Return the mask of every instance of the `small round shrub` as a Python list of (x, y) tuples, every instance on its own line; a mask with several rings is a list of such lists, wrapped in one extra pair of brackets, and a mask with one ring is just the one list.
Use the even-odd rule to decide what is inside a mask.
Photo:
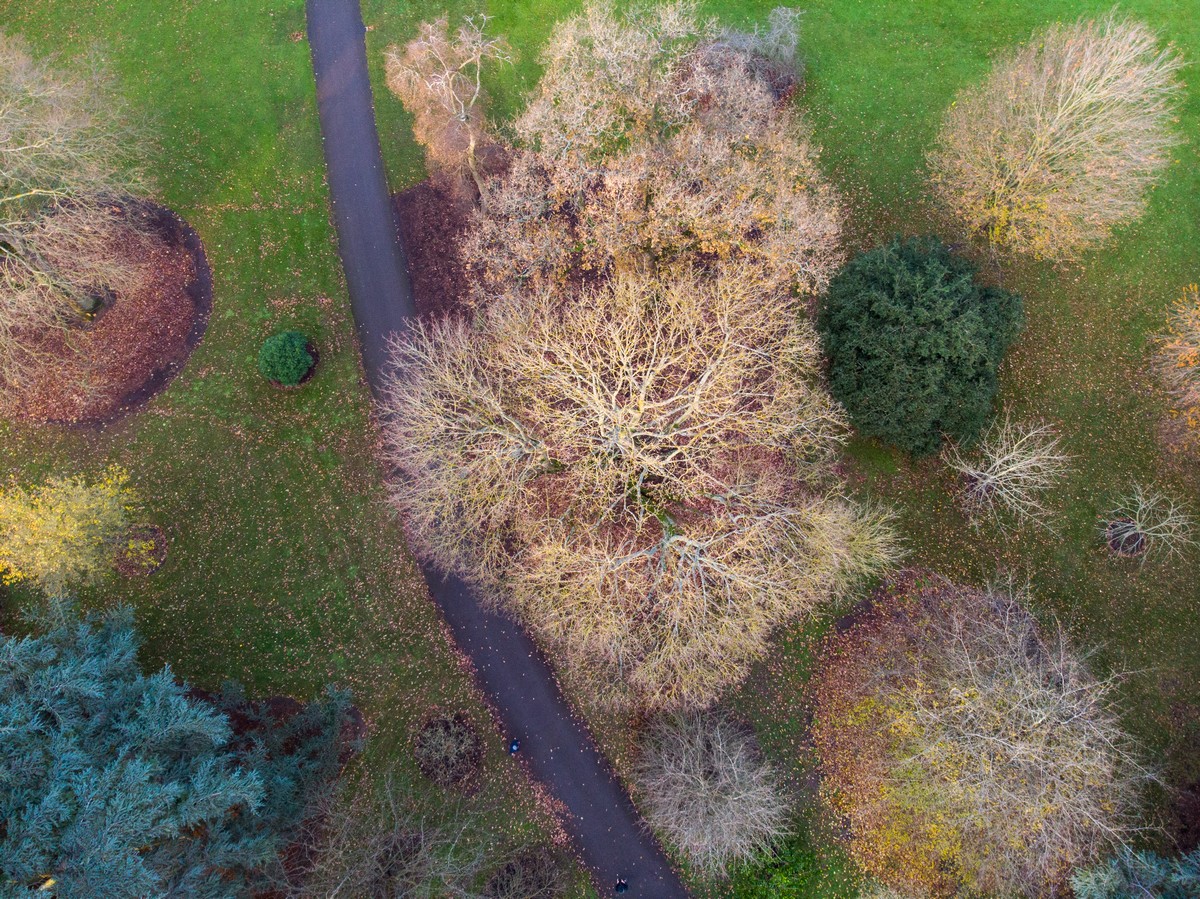
[(711, 875), (724, 875), (731, 864), (748, 862), (764, 853), (789, 831), (790, 803), (773, 768), (764, 760), (753, 734), (719, 712), (705, 712), (662, 720), (652, 731), (635, 769), (635, 780), (643, 796), (643, 810), (648, 824), (664, 833), (695, 866)]
[(496, 870), (488, 882), (484, 894), (487, 899), (553, 899), (563, 894), (564, 886), (564, 877), (561, 865), (554, 852), (544, 846), (521, 849), (508, 861)]
[(315, 360), (309, 349), (309, 340), (302, 332), (289, 331), (272, 335), (263, 343), (258, 356), (258, 369), (265, 378), (284, 386), (297, 386), (314, 366)]
[(973, 264), (951, 253), (936, 237), (901, 239), (861, 254), (833, 278), (819, 314), (819, 327), (829, 359), (831, 391), (845, 406), (855, 427), (864, 435), (877, 437), (916, 455), (937, 452), (944, 436), (969, 445), (986, 425), (997, 388), (997, 370), (1004, 353), (1023, 327), (1022, 301), (1017, 294), (977, 283)]
[(449, 787), (463, 783), (477, 770), (482, 756), (482, 745), (477, 733), (464, 713), (459, 712), (451, 716), (438, 716), (426, 722), (417, 734), (414, 747), (414, 754), (419, 768), (424, 775), (440, 786)]

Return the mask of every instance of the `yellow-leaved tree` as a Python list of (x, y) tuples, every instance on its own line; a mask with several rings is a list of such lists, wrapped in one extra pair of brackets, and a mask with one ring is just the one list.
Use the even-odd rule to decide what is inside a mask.
[(814, 704), (813, 742), (821, 767), (823, 800), (843, 823), (850, 853), (867, 873), (903, 895), (934, 897), (986, 896), (1033, 897), (1065, 896), (1071, 872), (1104, 858), (1148, 829), (1141, 815), (1142, 792), (1156, 777), (1142, 764), (1143, 749), (1122, 727), (1117, 676), (1098, 677), (1069, 643), (1061, 626), (1041, 627), (1026, 607), (1027, 595), (1012, 588), (980, 590), (956, 585), (929, 573), (914, 571), (894, 579), (850, 628), (829, 638), (811, 691)]
[(138, 505), (137, 495), (128, 487), (129, 473), (117, 466), (110, 466), (97, 481), (91, 482), (82, 476), (51, 478), (41, 485), (28, 489), (17, 487), (0, 492), (0, 579), (7, 584), (30, 580), (51, 595), (62, 595), (68, 588), (93, 582), (111, 569), (122, 540), (129, 531), (131, 515)]

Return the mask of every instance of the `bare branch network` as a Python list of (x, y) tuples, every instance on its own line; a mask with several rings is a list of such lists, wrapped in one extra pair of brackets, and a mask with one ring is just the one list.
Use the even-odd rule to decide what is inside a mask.
[(427, 148), (430, 161), (435, 167), (469, 174), (481, 204), (487, 200), (482, 157), (496, 149), (483, 113), (486, 97), (482, 84), (482, 73), (485, 63), (509, 64), (514, 57), (503, 38), (490, 38), (484, 35), (489, 16), (465, 17), (453, 38), (446, 17), (420, 24), (418, 37), (401, 48), (392, 45), (385, 54), (387, 85), (414, 115), (413, 129), (416, 140)]
[(553, 290), (508, 295), (480, 313), (478, 331), (459, 321), (420, 327), (396, 347), (398, 374), (387, 399), (389, 457), (403, 476), (393, 490), (420, 552), (506, 598), (546, 641), (610, 679), (613, 671), (647, 707), (704, 706), (766, 651), (769, 633), (782, 622), (813, 611), (896, 553), (883, 516), (858, 510), (839, 491), (827, 465), (844, 432), (841, 413), (817, 380), (818, 350), (812, 329), (746, 269), (714, 277), (693, 271), (664, 278), (628, 274), (563, 301)]
[[(460, 802), (441, 800), (435, 814), (422, 810), (422, 798), (403, 788), (390, 774), (379, 784), (369, 776), (342, 782), (325, 794), (307, 814), (308, 829), (299, 842), (311, 850), (300, 873), (276, 865), (275, 889), (290, 899), (361, 899), (367, 897), (411, 897), (415, 899), (480, 899), (484, 897), (517, 895), (534, 899), (547, 899), (561, 894), (564, 878), (553, 855), (530, 845), (506, 844), (498, 834), (481, 830), (477, 814)], [(510, 887), (517, 883), (515, 892), (502, 892), (491, 887)]]
[(710, 258), (715, 266), (747, 260), (759, 264), (782, 289), (819, 290), (840, 263), (841, 201), (816, 168), (816, 153), (797, 114), (786, 101), (797, 86), (795, 62), (799, 14), (777, 9), (767, 29), (744, 33), (724, 31), (698, 16), (694, 3), (669, 3), (619, 17), (608, 4), (594, 4), (556, 27), (542, 56), (545, 72), (536, 95), (513, 125), (518, 144), (493, 178), (471, 159), (481, 146), (498, 147), (482, 116), (478, 74), (484, 60), (507, 61), (503, 44), (483, 36), (481, 20), (469, 20), (452, 41), (444, 20), (425, 26), (417, 40), (388, 54), (389, 85), (415, 116), (415, 132), (435, 170), (471, 169), (481, 204), (463, 248), (487, 295), (516, 284), (559, 283)]
[(1060, 627), (1045, 635), (1014, 593), (965, 589), (934, 578), (917, 582), (828, 646), (816, 687), (816, 743), (824, 774), (822, 796), (849, 822), (851, 851), (867, 871), (899, 889), (948, 897), (960, 889), (991, 895), (1055, 895), (1075, 867), (1099, 859), (1145, 830), (1139, 819), (1142, 792), (1154, 776), (1142, 764), (1140, 749), (1121, 727), (1117, 696), (1119, 677), (1097, 679), (1070, 647)]
[[(896, 554), (884, 515), (860, 510), (844, 498), (828, 464), (845, 428), (840, 410), (819, 384), (817, 338), (801, 319), (797, 296), (819, 290), (842, 260), (840, 201), (820, 175), (804, 128), (786, 101), (794, 90), (798, 13), (778, 10), (765, 30), (724, 33), (684, 1), (617, 15), (608, 4), (593, 4), (556, 26), (544, 53), (541, 86), (513, 127), (519, 141), (502, 172), (484, 181), (463, 251), (478, 277), (478, 320), (419, 327), (396, 347), (397, 375), (388, 400), (390, 457), (402, 475), (393, 492), (419, 551), (509, 603), (576, 670), (592, 673), (596, 692), (655, 708), (704, 707), (764, 653), (773, 628), (817, 608)], [(481, 60), (500, 54), (471, 20), (452, 42), (441, 20), (391, 60), (393, 87), (417, 117), (431, 162), (441, 165), (435, 129), (482, 126), (477, 78)]]
[(710, 875), (722, 875), (730, 865), (756, 858), (789, 833), (790, 804), (774, 769), (764, 759), (752, 733), (717, 711), (663, 719), (649, 734), (634, 775), (648, 824), (666, 834), (672, 843), (682, 849), (692, 863)]
[(1019, 424), (1007, 417), (992, 425), (982, 439), (976, 454), (964, 454), (958, 446), (952, 449), (948, 464), (963, 477), (962, 500), (968, 514), (976, 521), (983, 516), (998, 522), (1006, 512), (1018, 521), (1034, 521), (1045, 524), (1053, 512), (1044, 502), (1045, 494), (1066, 476), (1072, 458), (1059, 450), (1061, 439), (1052, 426), (1044, 423)]
[(0, 34), (0, 388), (19, 386), (32, 370), (48, 361), (41, 348), (48, 331), (65, 331), (91, 308), (98, 290), (122, 290), (144, 274), (113, 259), (110, 250), (118, 232), (129, 230), (124, 217), (114, 214), (113, 200), (127, 197), (142, 185), (131, 158), (135, 144), (124, 109), (112, 93), (107, 75), (91, 61), (70, 72), (33, 59), (22, 41)]
[(1172, 49), (1161, 49), (1157, 35), (1145, 25), (1113, 14), (1101, 20), (1054, 25), (1034, 35), (1029, 43), (999, 58), (985, 83), (962, 91), (948, 112), (930, 160), (936, 192), (967, 227), (1001, 247), (1050, 259), (1069, 259), (1106, 238), (1114, 227), (1134, 221), (1145, 209), (1148, 191), (1170, 162), (1170, 150), (1180, 142), (1169, 126), (1183, 89), (1176, 77), (1184, 62)]
[(1119, 555), (1139, 557), (1144, 561), (1153, 556), (1177, 557), (1196, 544), (1194, 517), (1182, 503), (1165, 493), (1134, 484), (1130, 492), (1118, 500), (1114, 507), (1100, 518), (1100, 529), (1111, 550)]

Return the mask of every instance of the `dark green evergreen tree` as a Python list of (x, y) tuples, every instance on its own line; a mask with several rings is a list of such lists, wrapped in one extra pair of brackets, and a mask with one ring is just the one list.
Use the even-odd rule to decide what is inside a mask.
[[(137, 664), (138, 639), (128, 609), (82, 618), (60, 603), (41, 623), (40, 632), (21, 638), (0, 634), (0, 726), (4, 751), (0, 755), (0, 895), (44, 899), (120, 899), (124, 897), (186, 897), (200, 899), (246, 895), (275, 865), (280, 851), (295, 836), (310, 797), (337, 775), (337, 743), (348, 706), (344, 695), (311, 704), (284, 721), (254, 720), (257, 706), (227, 692), (215, 704), (193, 694), (167, 669), (145, 676)], [(252, 712), (232, 728), (227, 711), (239, 703)]]
[(1134, 896), (1149, 899), (1197, 899), (1200, 895), (1200, 849), (1178, 858), (1168, 859), (1153, 853), (1125, 850), (1105, 863), (1077, 873), (1072, 877), (1071, 885), (1077, 899), (1129, 899)]
[(818, 325), (830, 363), (830, 390), (845, 406), (855, 427), (864, 435), (875, 436), (917, 455), (937, 451), (944, 435), (965, 443), (975, 439), (989, 418), (997, 386), (997, 370), (1002, 357), (1023, 326), (1022, 302), (1016, 294), (977, 283), (973, 264), (951, 253), (936, 237), (896, 240), (858, 256), (833, 278), (820, 311)]

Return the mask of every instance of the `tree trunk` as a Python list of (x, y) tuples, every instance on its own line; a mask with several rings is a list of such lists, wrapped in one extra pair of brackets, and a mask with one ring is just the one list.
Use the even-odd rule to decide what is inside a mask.
[(470, 129), (470, 141), (467, 150), (467, 165), (477, 190), (478, 201), (480, 209), (486, 211), (487, 207), (487, 200), (485, 187), (479, 171), (475, 151), (477, 142), (474, 130)]

